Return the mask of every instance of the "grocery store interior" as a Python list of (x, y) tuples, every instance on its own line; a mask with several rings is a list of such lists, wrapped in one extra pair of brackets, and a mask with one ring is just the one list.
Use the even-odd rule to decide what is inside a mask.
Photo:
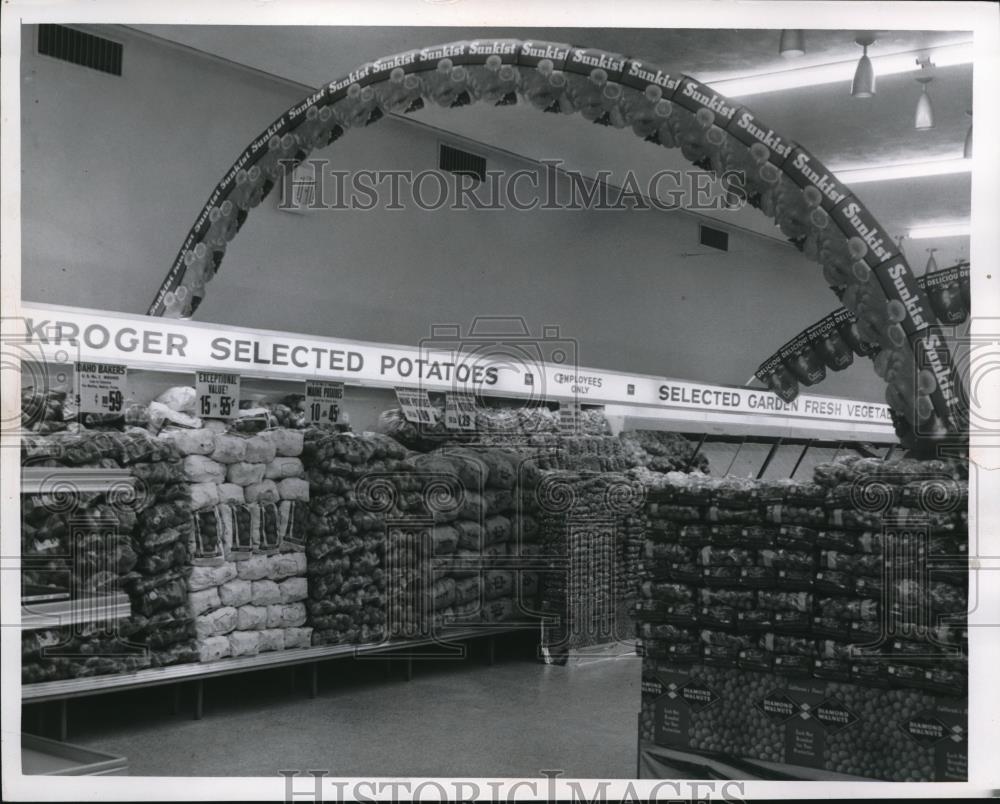
[[(274, 776), (289, 768), (327, 769), (331, 776), (567, 777), (963, 781), (967, 772), (967, 403), (956, 375), (969, 325), (973, 51), (971, 31), (24, 24), (21, 36), (21, 314), (28, 322), (21, 377), (22, 761), (25, 773), (161, 776)], [(887, 621), (914, 627), (892, 640), (881, 630)]]

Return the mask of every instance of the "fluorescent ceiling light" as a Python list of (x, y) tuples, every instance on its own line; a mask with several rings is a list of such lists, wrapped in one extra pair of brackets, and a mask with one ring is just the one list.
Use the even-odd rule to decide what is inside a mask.
[[(857, 58), (841, 61), (767, 73), (736, 75), (700, 76), (702, 81), (721, 93), (730, 97), (739, 97), (783, 90), (840, 82), (850, 87), (858, 62)], [(869, 56), (875, 73), (880, 77), (916, 71), (921, 67), (915, 62), (915, 54), (929, 56), (937, 68), (970, 63), (973, 61), (973, 46), (971, 41), (892, 54)]]
[(971, 226), (969, 222), (956, 222), (914, 227), (909, 229), (909, 235), (911, 239), (926, 239), (948, 237), (969, 236), (971, 232)]
[(838, 179), (848, 185), (870, 182), (964, 173), (971, 173), (971, 161), (963, 158), (944, 159), (880, 165), (837, 168), (831, 168)]

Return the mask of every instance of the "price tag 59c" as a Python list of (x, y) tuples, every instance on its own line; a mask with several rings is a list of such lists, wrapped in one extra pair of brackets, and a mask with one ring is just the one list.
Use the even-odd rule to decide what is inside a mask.
[(126, 365), (83, 362), (79, 362), (75, 365), (77, 384), (77, 403), (80, 413), (108, 414), (113, 415), (122, 414), (127, 390), (127, 369)]
[(196, 392), (196, 414), (204, 418), (229, 419), (235, 416), (239, 407), (240, 389), (240, 378), (239, 374), (197, 371), (195, 384)]

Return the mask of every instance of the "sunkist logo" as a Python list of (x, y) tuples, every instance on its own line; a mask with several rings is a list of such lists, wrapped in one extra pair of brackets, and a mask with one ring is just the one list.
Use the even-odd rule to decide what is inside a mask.
[(692, 81), (688, 81), (683, 88), (683, 94), (705, 107), (720, 114), (722, 117), (730, 117), (734, 112), (733, 108), (725, 104), (724, 99), (715, 94), (707, 95), (699, 90), (697, 85)]
[(644, 68), (642, 62), (634, 61), (629, 62), (628, 76), (638, 78), (651, 84), (655, 84), (670, 89), (675, 89), (680, 84), (681, 78), (673, 78), (668, 74), (657, 69), (655, 72)]
[(470, 54), (482, 55), (480, 54), (490, 55), (495, 54), (502, 55), (515, 53), (516, 43), (507, 41), (497, 40), (487, 40), (485, 41), (473, 41), (469, 46), (469, 50)]
[(888, 267), (888, 275), (892, 280), (900, 300), (904, 305), (916, 330), (926, 329), (929, 324), (925, 317), (924, 311), (918, 295), (912, 292), (908, 286), (907, 279), (910, 275), (906, 265), (902, 261)]
[(845, 193), (838, 191), (835, 182), (828, 173), (820, 174), (809, 166), (809, 156), (802, 151), (795, 156), (792, 164), (795, 169), (834, 203), (838, 203), (846, 197)]
[(457, 56), (465, 55), (467, 46), (466, 42), (465, 43), (452, 44), (421, 50), (419, 56), (421, 61), (425, 61)]
[(884, 260), (891, 256), (891, 252), (884, 247), (884, 238), (880, 236), (880, 230), (876, 227), (869, 227), (861, 217), (862, 206), (857, 201), (851, 201), (842, 208), (841, 213), (851, 226), (879, 259)]
[(753, 114), (745, 111), (737, 120), (737, 125), (746, 131), (757, 140), (782, 157), (787, 157), (792, 150), (792, 146), (783, 142), (781, 137), (771, 129), (765, 130), (755, 124)]
[(616, 60), (603, 53), (598, 56), (594, 56), (584, 51), (577, 50), (572, 52), (572, 61), (576, 63), (582, 63), (594, 68), (600, 68), (612, 71), (620, 71), (624, 64), (624, 60)]
[(564, 60), (567, 55), (567, 49), (548, 45), (542, 47), (535, 45), (530, 42), (525, 42), (522, 46), (522, 53), (528, 56), (541, 59)]

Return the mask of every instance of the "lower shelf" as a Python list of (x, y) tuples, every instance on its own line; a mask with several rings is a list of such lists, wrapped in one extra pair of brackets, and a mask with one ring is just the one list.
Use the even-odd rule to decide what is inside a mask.
[(22, 686), (22, 702), (27, 703), (62, 700), (118, 691), (125, 689), (146, 687), (234, 674), (265, 668), (273, 668), (305, 664), (343, 656), (373, 656), (402, 653), (429, 646), (444, 646), (472, 639), (537, 628), (537, 624), (510, 624), (503, 626), (472, 627), (443, 633), (439, 636), (420, 639), (409, 639), (370, 644), (347, 644), (293, 649), (237, 658), (227, 658), (205, 663), (194, 663), (147, 669), (128, 674), (97, 676), (42, 682)]
[(128, 758), (108, 754), (79, 746), (34, 735), (21, 734), (22, 758), (22, 774), (29, 775), (80, 776), (89, 775), (128, 775)]

